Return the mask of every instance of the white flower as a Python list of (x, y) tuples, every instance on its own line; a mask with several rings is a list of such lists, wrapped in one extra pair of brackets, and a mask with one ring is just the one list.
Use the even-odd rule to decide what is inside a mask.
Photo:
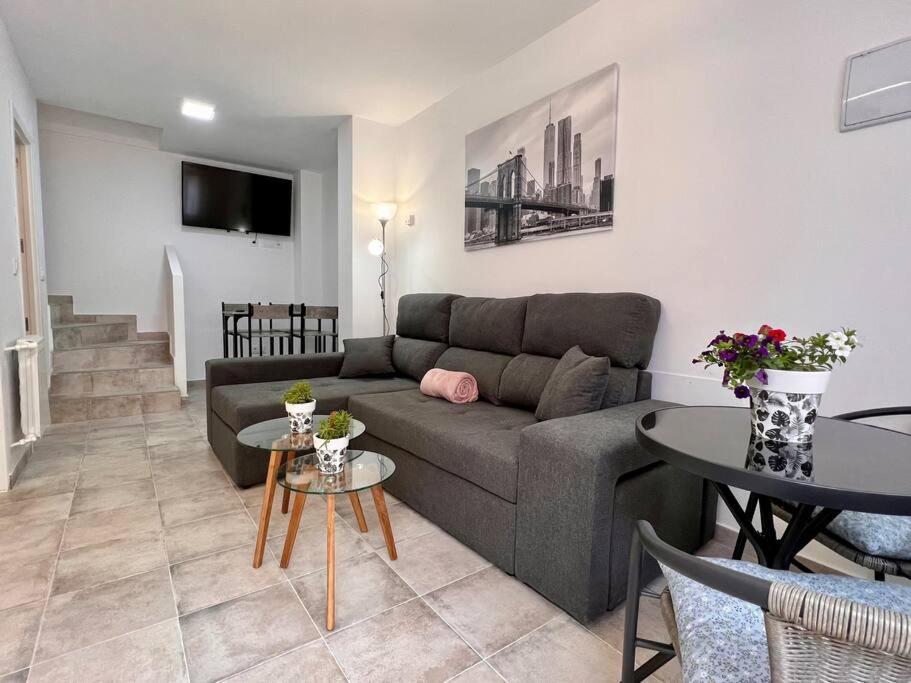
[(842, 332), (838, 331), (828, 333), (826, 340), (826, 345), (835, 350), (842, 348), (848, 344), (848, 336)]

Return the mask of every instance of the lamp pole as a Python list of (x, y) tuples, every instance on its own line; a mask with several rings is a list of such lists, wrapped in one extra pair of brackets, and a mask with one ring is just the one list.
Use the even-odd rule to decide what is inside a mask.
[(383, 247), (381, 254), (380, 292), (380, 296), (382, 309), (383, 323), (383, 335), (388, 335), (388, 320), (386, 312), (385, 285), (385, 281), (388, 270), (388, 265), (386, 259), (385, 234), (385, 230), (388, 219), (380, 217), (379, 221), (381, 224), (381, 240)]

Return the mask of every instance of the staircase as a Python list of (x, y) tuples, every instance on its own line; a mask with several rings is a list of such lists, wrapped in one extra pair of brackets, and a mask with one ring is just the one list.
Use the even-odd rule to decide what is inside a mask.
[(48, 297), (51, 314), (54, 346), (50, 392), (51, 423), (71, 422), (174, 411), (180, 409), (180, 394), (174, 383), (174, 373), (167, 332), (136, 333), (136, 315), (75, 315), (72, 296), (53, 295)]

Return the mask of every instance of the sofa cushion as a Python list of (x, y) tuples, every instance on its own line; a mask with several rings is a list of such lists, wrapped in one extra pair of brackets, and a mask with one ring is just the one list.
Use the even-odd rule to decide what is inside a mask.
[(344, 340), (344, 358), (342, 366), (337, 375), (341, 378), (350, 378), (375, 375), (394, 375), (393, 354), (394, 335), (388, 335), (377, 337), (352, 338)]
[(499, 405), (498, 392), (501, 376), (506, 366), (512, 358), (505, 355), (456, 347), (450, 347), (438, 359), (435, 367), (449, 370), (467, 372), (476, 378), (480, 397), (492, 404)]
[[(259, 421), (277, 418), (286, 414), (281, 396), (296, 380), (283, 380), (268, 382), (217, 386), (212, 391), (212, 408), (219, 417), (236, 432)], [(411, 378), (393, 377), (369, 377), (350, 379), (342, 379), (334, 377), (309, 378), (317, 402), (316, 414), (325, 414), (335, 410), (348, 409), (348, 396), (365, 393), (392, 392), (415, 388), (419, 385)]]
[(448, 342), (450, 322), (451, 305), (454, 300), (458, 299), (460, 295), (448, 294), (423, 294), (407, 294), (399, 298), (396, 325), (397, 334), (401, 336), (440, 342)]
[(608, 385), (601, 405), (602, 409), (610, 408), (637, 400), (636, 394), (640, 372), (638, 368), (624, 368), (611, 365)]
[(609, 357), (614, 366), (646, 368), (650, 357), (660, 312), (660, 303), (655, 299), (641, 294), (629, 293), (569, 293), (565, 294), (539, 294), (529, 297), (522, 348), (523, 352), (559, 358), (570, 348), (578, 344), (588, 355)]
[(398, 336), (395, 340), (393, 348), (393, 363), (397, 371), (420, 382), (428, 370), (432, 369), (439, 358), (448, 347), (445, 343), (435, 342)]
[(609, 358), (588, 356), (576, 345), (565, 353), (554, 369), (541, 395), (535, 415), (538, 419), (545, 420), (588, 413), (600, 409), (604, 397), (607, 390), (611, 367)]
[(537, 421), (531, 412), (508, 407), (496, 407), (488, 403), (451, 404), (443, 400), (426, 396), (417, 391), (352, 396), (348, 409), (366, 424), (369, 434), (400, 448), (450, 473), (460, 477), (510, 502), (516, 502), (519, 436), (521, 429)]
[(502, 403), (535, 410), (550, 376), (559, 361), (551, 357), (526, 354), (521, 354), (509, 361), (501, 376), (498, 397)]
[(521, 350), (525, 321), (527, 297), (501, 299), (493, 298), (465, 297), (453, 301), (450, 323), (449, 342), (452, 346), (512, 355), (518, 355)]
[[(706, 586), (662, 566), (671, 594), (677, 627), (684, 681), (720, 681), (766, 682), (770, 680), (769, 657), (763, 614), (761, 608)], [(868, 605), (911, 614), (911, 588), (850, 577), (821, 574), (806, 574), (771, 569), (752, 563), (723, 559), (709, 559), (713, 563), (766, 580), (798, 585), (810, 590), (839, 598), (846, 598)]]

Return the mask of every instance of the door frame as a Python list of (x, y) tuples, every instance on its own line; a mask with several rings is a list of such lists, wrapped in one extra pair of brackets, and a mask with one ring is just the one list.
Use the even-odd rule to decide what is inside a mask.
[[(34, 182), (32, 152), (34, 142), (23, 124), (11, 102), (11, 112), (14, 171), (14, 203), (17, 225), (17, 236), (22, 240), (18, 255), (20, 260), (20, 288), (24, 316), (21, 324), (25, 330), (25, 315), (29, 320), (27, 334), (36, 335), (43, 335), (44, 322), (40, 302), (40, 275), (38, 271), (37, 246), (35, 227), (34, 194)], [(23, 195), (26, 204), (22, 206)]]

